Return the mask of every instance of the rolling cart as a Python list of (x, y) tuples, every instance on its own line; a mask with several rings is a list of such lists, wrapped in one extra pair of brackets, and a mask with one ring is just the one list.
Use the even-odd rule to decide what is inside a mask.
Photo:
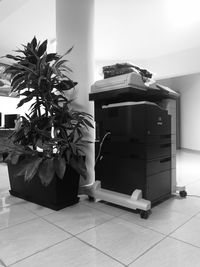
[(103, 200), (121, 206), (135, 210), (139, 210), (141, 218), (147, 219), (151, 212), (151, 205), (167, 198), (173, 193), (179, 191), (180, 197), (186, 197), (187, 194), (184, 186), (181, 187), (176, 185), (175, 155), (174, 151), (175, 147), (175, 128), (173, 113), (170, 104), (176, 102), (177, 94), (153, 87), (146, 87), (144, 84), (134, 85), (129, 75), (120, 75), (126, 77), (123, 83), (117, 85), (116, 90), (114, 85), (109, 84), (109, 78), (102, 81), (102, 88), (100, 82), (93, 86), (89, 99), (94, 102), (95, 108), (96, 135), (95, 150), (96, 155), (95, 174), (95, 181), (93, 185), (86, 186), (84, 190), (91, 200)]

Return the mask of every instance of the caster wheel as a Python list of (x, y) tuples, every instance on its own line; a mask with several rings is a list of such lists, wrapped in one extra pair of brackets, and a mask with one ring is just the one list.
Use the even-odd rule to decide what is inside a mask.
[(140, 215), (141, 218), (144, 219), (148, 219), (149, 216), (151, 212), (149, 211), (151, 210), (145, 211), (141, 210)]
[(180, 197), (182, 197), (183, 198), (187, 196), (187, 192), (184, 190), (179, 192)]
[(88, 196), (88, 200), (92, 202), (94, 202), (95, 201), (94, 197)]

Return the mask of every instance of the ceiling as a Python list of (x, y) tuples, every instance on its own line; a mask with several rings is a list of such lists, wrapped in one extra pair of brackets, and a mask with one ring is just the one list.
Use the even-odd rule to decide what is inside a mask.
[(10, 53), (17, 48), (19, 48), (21, 44), (24, 44), (32, 40), (33, 36), (36, 36), (38, 40), (43, 40), (48, 39), (50, 46), (49, 45), (50, 50), (55, 50), (55, 41), (53, 44), (51, 40), (55, 40), (56, 33), (55, 26), (55, 0), (1, 0), (0, 5), (0, 56), (5, 54)]
[[(198, 13), (200, 6), (199, 0), (108, 0), (95, 0), (95, 57), (96, 61), (112, 60), (129, 60), (154, 58), (164, 56), (189, 49), (200, 47), (200, 17)], [(55, 0), (2, 0), (0, 3), (0, 34), (1, 38), (0, 47), (0, 52), (3, 54), (16, 48), (19, 44), (26, 42), (35, 34), (40, 39), (44, 39), (48, 38), (50, 41), (55, 40), (56, 35), (55, 26)], [(52, 49), (56, 49), (55, 48), (52, 41)]]
[(159, 57), (200, 46), (200, 15), (199, 17), (200, 4), (200, 0), (114, 0), (96, 0), (95, 15), (95, 39), (96, 59), (100, 60), (113, 59), (143, 59)]

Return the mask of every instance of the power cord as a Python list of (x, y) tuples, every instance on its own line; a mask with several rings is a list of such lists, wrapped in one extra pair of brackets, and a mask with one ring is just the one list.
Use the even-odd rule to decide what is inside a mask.
[(108, 135), (111, 135), (111, 132), (107, 132), (103, 137), (101, 141), (99, 146), (99, 150), (95, 161), (95, 167), (96, 165), (96, 164), (100, 157), (103, 144)]

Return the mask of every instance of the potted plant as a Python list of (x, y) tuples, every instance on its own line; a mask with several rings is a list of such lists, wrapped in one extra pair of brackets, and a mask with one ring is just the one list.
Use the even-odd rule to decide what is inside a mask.
[(71, 104), (72, 100), (67, 97), (65, 92), (74, 88), (77, 83), (70, 79), (67, 74), (72, 71), (66, 64), (67, 60), (62, 58), (72, 51), (71, 47), (62, 57), (56, 53), (47, 53), (47, 40), (41, 43), (34, 37), (30, 43), (23, 45), (23, 49), (16, 50), (17, 55), (6, 55), (5, 58), (15, 61), (6, 68), (5, 73), (11, 75), (11, 91), (18, 94), (21, 98), (17, 107), (20, 107), (27, 103), (31, 104), (28, 112), (18, 118), (16, 122), (16, 126), (10, 138), (11, 142), (5, 145), (1, 150), (4, 160), (8, 165), (8, 169), (11, 188), (10, 193), (13, 195), (36, 203), (57, 210), (77, 202), (79, 179), (79, 175), (86, 179), (87, 173), (85, 162), (84, 144), (90, 141), (85, 140), (85, 132), (92, 128), (92, 116), (87, 113), (71, 109)]

